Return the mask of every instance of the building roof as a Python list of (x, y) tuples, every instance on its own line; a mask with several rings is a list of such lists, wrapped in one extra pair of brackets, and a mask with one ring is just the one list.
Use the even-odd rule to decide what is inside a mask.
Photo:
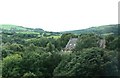
[(75, 48), (77, 40), (79, 39), (77, 38), (71, 38), (67, 44), (65, 48), (65, 50), (71, 50)]
[(99, 47), (104, 48), (106, 47), (106, 40), (105, 39), (101, 39), (99, 42)]

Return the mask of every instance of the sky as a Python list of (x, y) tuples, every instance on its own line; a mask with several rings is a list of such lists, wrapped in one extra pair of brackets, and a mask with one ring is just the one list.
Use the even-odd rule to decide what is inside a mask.
[(118, 23), (118, 1), (120, 0), (0, 0), (0, 24), (10, 24), (22, 26), (32, 28), (41, 28), (47, 31), (65, 31), (72, 30), (83, 29), (88, 28), (94, 26), (99, 26), (103, 25), (116, 24)]

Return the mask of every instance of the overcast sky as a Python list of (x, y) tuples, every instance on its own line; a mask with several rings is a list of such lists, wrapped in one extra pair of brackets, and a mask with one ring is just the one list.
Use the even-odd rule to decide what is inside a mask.
[(112, 24), (117, 24), (118, 22), (118, 1), (120, 0), (0, 0), (0, 24), (11, 24), (18, 25), (26, 27), (39, 28), (50, 31), (62, 31), (71, 30), (82, 29), (87, 28), (93, 26), (105, 25)]

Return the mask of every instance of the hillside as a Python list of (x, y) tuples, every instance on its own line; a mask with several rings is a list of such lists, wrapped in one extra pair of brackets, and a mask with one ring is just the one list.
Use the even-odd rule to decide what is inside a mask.
[(36, 34), (44, 32), (44, 30), (39, 28), (39, 29), (28, 28), (26, 27), (14, 25), (8, 24), (3, 24), (1, 25), (0, 26), (0, 30), (4, 32), (13, 32), (18, 33), (31, 34), (31, 33)]
[[(96, 34), (85, 34), (77, 35), (69, 33), (65, 34), (59, 34), (59, 32), (49, 32), (47, 31), (41, 32), (41, 29), (36, 29), (28, 28), (12, 25), (2, 25), (1, 28), (3, 32), (1, 33), (0, 34), (1, 44), (0, 49), (1, 47), (1, 53), (2, 57), (0, 61), (0, 72), (1, 70), (0, 75), (2, 74), (2, 78), (32, 78), (41, 77), (46, 78), (48, 75), (48, 78), (55, 78), (56, 76), (60, 77), (64, 76), (67, 77), (78, 76), (81, 78), (85, 78), (81, 76), (90, 76), (94, 78), (101, 78), (104, 76), (115, 76), (115, 77), (119, 75), (118, 70), (119, 65), (120, 67), (120, 63), (118, 66), (118, 60), (120, 60), (118, 57), (119, 47), (118, 47), (120, 40), (120, 36), (116, 35), (109, 35), (105, 36)], [(102, 31), (108, 29), (109, 33), (114, 32), (117, 30), (113, 27), (118, 27), (116, 26), (111, 26), (109, 30), (109, 28), (106, 28), (110, 26), (103, 26), (99, 27), (94, 27), (87, 29), (83, 30), (87, 33), (93, 29), (97, 32), (101, 27), (101, 31), (105, 32), (107, 31)], [(86, 31), (89, 30), (88, 32)]]
[(3, 24), (1, 25), (0, 26), (0, 31), (2, 31), (4, 33), (14, 33), (27, 34), (32, 34), (40, 36), (51, 37), (56, 37), (54, 38), (60, 37), (58, 36), (62, 33), (56, 32), (52, 32), (46, 31), (40, 28), (29, 28), (21, 26), (14, 25), (8, 24)]
[(0, 26), (0, 30), (2, 30), (4, 32), (8, 31), (6, 32), (10, 31), (11, 32), (12, 31), (13, 32), (27, 34), (32, 34), (30, 33), (35, 34), (44, 34), (49, 36), (50, 35), (60, 35), (62, 32), (62, 34), (66, 33), (81, 34), (89, 33), (104, 34), (117, 34), (118, 32), (118, 25), (117, 24), (111, 25), (106, 25), (94, 27), (91, 27), (86, 29), (74, 30), (70, 31), (58, 32), (54, 32), (44, 31), (43, 29), (39, 28), (34, 29), (32, 28), (28, 28), (20, 26), (7, 24), (3, 24), (1, 25)]
[(0, 29), (7, 30), (14, 30), (12, 29), (19, 30), (27, 30), (25, 27), (13, 25), (7, 24), (2, 24), (1, 26), (0, 24)]
[(66, 31), (61, 33), (68, 33), (79, 34), (90, 33), (103, 34), (114, 34), (112, 33), (117, 34), (118, 32), (118, 25), (116, 24), (114, 25), (106, 25), (95, 27), (94, 27), (89, 28), (80, 30)]

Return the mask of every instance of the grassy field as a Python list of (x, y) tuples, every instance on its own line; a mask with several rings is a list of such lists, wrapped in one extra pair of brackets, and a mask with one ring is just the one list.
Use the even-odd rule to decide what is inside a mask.
[(27, 34), (38, 34), (40, 33), (30, 31), (26, 31), (24, 32), (17, 32), (15, 33)]
[(1, 26), (0, 24), (0, 28), (3, 29), (10, 30), (10, 29), (23, 30), (27, 30), (27, 29), (21, 26), (12, 25), (8, 24), (2, 24)]
[(57, 35), (59, 36), (50, 36), (46, 38), (53, 38), (57, 39), (61, 37), (62, 36)]

